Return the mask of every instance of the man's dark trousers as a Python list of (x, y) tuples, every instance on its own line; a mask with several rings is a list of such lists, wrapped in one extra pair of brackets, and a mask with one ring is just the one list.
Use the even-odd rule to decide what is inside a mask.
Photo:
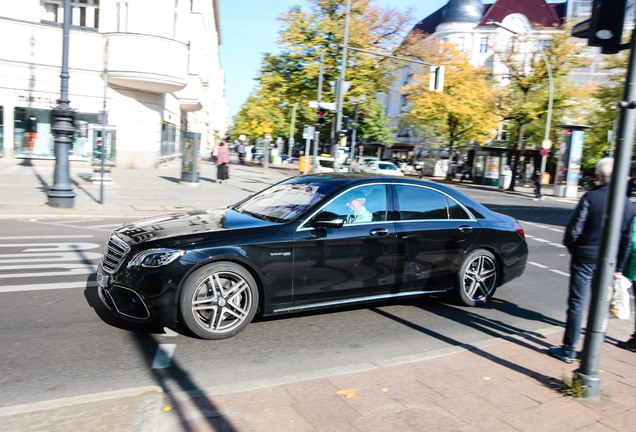
[(580, 337), (582, 321), (587, 300), (590, 291), (590, 287), (594, 276), (597, 264), (595, 263), (582, 262), (574, 257), (571, 258), (570, 271), (571, 277), (570, 282), (568, 304), (566, 328), (563, 340), (563, 349), (565, 354), (572, 358), (576, 358), (576, 344)]

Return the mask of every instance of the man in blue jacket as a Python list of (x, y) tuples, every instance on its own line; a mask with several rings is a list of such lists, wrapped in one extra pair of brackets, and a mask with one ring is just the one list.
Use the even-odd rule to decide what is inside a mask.
[[(576, 357), (576, 348), (580, 335), (583, 315), (592, 280), (595, 275), (602, 234), (602, 221), (613, 165), (613, 158), (605, 158), (598, 162), (595, 168), (595, 179), (597, 186), (584, 194), (576, 208), (573, 216), (566, 229), (563, 243), (568, 249), (571, 255), (569, 292), (566, 327), (562, 346), (549, 348), (549, 354), (567, 363), (572, 363)], [(629, 249), (633, 230), (634, 206), (628, 198), (624, 196), (623, 214), (620, 233), (621, 233), (616, 263), (615, 276), (619, 276)]]

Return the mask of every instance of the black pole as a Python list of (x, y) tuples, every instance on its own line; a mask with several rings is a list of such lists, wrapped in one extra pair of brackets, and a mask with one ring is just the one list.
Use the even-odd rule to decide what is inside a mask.
[(54, 185), (48, 189), (49, 206), (59, 208), (73, 208), (75, 195), (70, 181), (69, 166), (69, 154), (76, 128), (74, 123), (75, 113), (70, 107), (68, 97), (68, 48), (71, 18), (70, 0), (64, 0), (63, 46), (61, 80), (61, 97), (57, 100), (58, 106), (51, 111), (55, 120), (52, 127), (55, 137), (55, 152)]
[(636, 59), (636, 41), (632, 33), (630, 58), (625, 86), (622, 100), (616, 149), (614, 156), (614, 165), (602, 222), (603, 230), (596, 275), (592, 283), (592, 294), (581, 365), (576, 373), (586, 388), (582, 397), (593, 398), (599, 397), (601, 378), (598, 372), (601, 350), (608, 325), (608, 314), (610, 299), (614, 283), (613, 273), (615, 269), (625, 197), (636, 128)]

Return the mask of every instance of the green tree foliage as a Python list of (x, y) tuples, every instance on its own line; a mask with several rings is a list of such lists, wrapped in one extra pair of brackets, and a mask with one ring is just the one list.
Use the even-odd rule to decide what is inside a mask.
[[(258, 135), (250, 118), (256, 111), (256, 105), (271, 112), (263, 117), (268, 119), (267, 127), (274, 136), (288, 134), (293, 103), (298, 102), (296, 124), (314, 124), (316, 110), (308, 107), (309, 101), (317, 100), (320, 52), (324, 52), (322, 102), (335, 102), (335, 95), (328, 83), (339, 78), (342, 56), (341, 46), (344, 36), (346, 0), (306, 0), (305, 7), (295, 6), (278, 18), (282, 25), (278, 38), (279, 54), (265, 54), (257, 79), (258, 86), (235, 119), (232, 134)], [(372, 0), (352, 0), (348, 46), (379, 52), (389, 52), (399, 45), (412, 19), (411, 11), (401, 12), (392, 8), (381, 8), (374, 5)], [(390, 68), (381, 66), (385, 63), (384, 58), (350, 50), (347, 57), (346, 80), (352, 82), (345, 98), (345, 110), (348, 97), (366, 95), (368, 101), (364, 106), (371, 105), (370, 95), (386, 89), (390, 78)], [(364, 136), (382, 137), (388, 134), (365, 132), (367, 123), (377, 127), (379, 123), (366, 120), (361, 106), (360, 133)], [(321, 140), (329, 141), (331, 117), (321, 132)]]
[[(619, 103), (622, 99), (628, 61), (628, 51), (616, 55), (608, 56), (606, 68), (615, 71), (609, 83), (598, 87), (594, 93), (594, 97), (597, 102), (594, 111), (590, 113), (586, 123), (592, 128), (586, 132), (582, 163), (584, 169), (592, 171), (597, 162), (604, 156), (604, 152), (610, 149), (608, 138), (608, 131), (617, 132), (618, 123), (620, 115)], [(612, 143), (611, 148), (616, 144)]]
[[(503, 118), (510, 126), (509, 135), (514, 142), (515, 158), (513, 165), (518, 167), (520, 150), (524, 147), (527, 132), (533, 132), (529, 136), (535, 144), (534, 148), (539, 148), (543, 135), (548, 109), (549, 76), (545, 62), (538, 48), (533, 52), (513, 49), (518, 44), (523, 43), (536, 45), (536, 42), (529, 41), (522, 36), (514, 36), (506, 51), (496, 53), (507, 69), (507, 84), (500, 100), (500, 106), (503, 111)], [(543, 48), (549, 61), (554, 83), (553, 118), (557, 120), (566, 107), (570, 96), (567, 76), (573, 69), (584, 65), (584, 60), (577, 55), (580, 50), (577, 41), (568, 36), (567, 32), (554, 33), (550, 45)], [(554, 125), (558, 123), (553, 120), (549, 137), (554, 138)], [(515, 183), (514, 175), (509, 189), (514, 191)], [(533, 128), (528, 127), (532, 124)]]

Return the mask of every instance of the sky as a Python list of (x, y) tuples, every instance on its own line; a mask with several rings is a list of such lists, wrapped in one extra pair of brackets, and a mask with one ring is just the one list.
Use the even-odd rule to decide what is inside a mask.
[[(219, 0), (219, 8), (221, 35), (220, 55), (222, 68), (224, 69), (226, 86), (225, 92), (229, 109), (229, 119), (231, 124), (233, 118), (249, 95), (255, 83), (254, 79), (257, 75), (264, 53), (268, 52), (277, 53), (278, 49), (276, 43), (281, 23), (275, 19), (293, 6), (298, 5), (305, 7), (307, 0)], [(412, 7), (414, 18), (413, 25), (446, 4), (449, 0), (373, 0), (374, 4), (384, 7), (391, 7), (403, 10)]]

